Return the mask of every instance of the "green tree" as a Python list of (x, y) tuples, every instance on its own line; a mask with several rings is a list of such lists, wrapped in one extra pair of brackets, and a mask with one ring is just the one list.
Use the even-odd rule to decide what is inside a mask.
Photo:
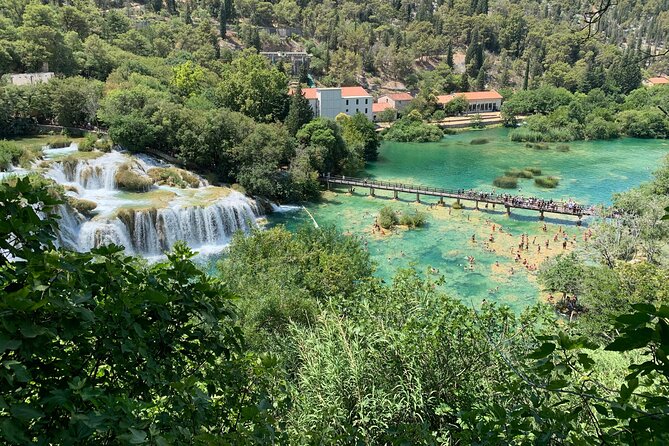
[(288, 95), (288, 81), (286, 75), (278, 71), (276, 67), (270, 66), (267, 60), (263, 56), (246, 51), (223, 70), (221, 82), (216, 92), (217, 100), (220, 105), (245, 114), (261, 122), (271, 122), (284, 119), (288, 111), (289, 100)]
[(313, 111), (308, 101), (304, 96), (301, 86), (299, 83), (293, 91), (290, 101), (289, 110), (285, 122), (286, 127), (290, 135), (296, 135), (301, 127), (313, 119)]
[(380, 144), (380, 140), (374, 124), (364, 115), (360, 113), (357, 113), (351, 117), (347, 117), (341, 122), (342, 128), (342, 133), (344, 140), (349, 148), (359, 153), (365, 161), (375, 161), (378, 157), (378, 151)]

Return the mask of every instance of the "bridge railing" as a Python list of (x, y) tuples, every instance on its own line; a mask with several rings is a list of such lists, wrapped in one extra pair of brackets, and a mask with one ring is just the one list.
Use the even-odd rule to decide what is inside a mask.
[(533, 203), (526, 203), (521, 200), (518, 204), (520, 197), (504, 194), (499, 194), (462, 189), (457, 190), (394, 182), (379, 180), (370, 180), (362, 178), (352, 177), (348, 177), (340, 175), (325, 175), (318, 177), (323, 181), (330, 181), (334, 183), (360, 186), (374, 188), (386, 188), (411, 193), (418, 193), (422, 192), (447, 195), (465, 199), (483, 201), (507, 205), (514, 207), (532, 210), (550, 212), (556, 212), (577, 215), (594, 215), (594, 211), (590, 208), (574, 203), (570, 206), (568, 202), (562, 201), (551, 201), (550, 205), (546, 206), (540, 206)]

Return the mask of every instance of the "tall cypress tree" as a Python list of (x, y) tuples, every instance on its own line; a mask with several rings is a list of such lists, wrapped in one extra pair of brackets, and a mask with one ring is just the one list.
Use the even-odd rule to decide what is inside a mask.
[(476, 87), (477, 91), (481, 91), (485, 90), (485, 78), (486, 78), (484, 69), (482, 66), (479, 70), (476, 80)]
[(530, 60), (529, 55), (527, 59), (526, 65), (523, 82), (523, 90), (527, 90), (529, 86), (529, 80), (530, 64)]
[(462, 74), (460, 86), (460, 90), (464, 92), (469, 91), (469, 77), (466, 71)]
[(294, 136), (302, 126), (309, 122), (313, 119), (313, 112), (308, 100), (303, 96), (301, 85), (298, 84), (293, 93), (290, 101), (288, 114), (285, 121), (286, 128), (291, 135)]
[(221, 3), (219, 7), (219, 28), (220, 34), (222, 39), (225, 39), (227, 32), (227, 23), (226, 25), (227, 18), (225, 4)]
[(452, 44), (450, 41), (447, 48), (446, 64), (451, 68), (455, 67), (454, 66), (453, 51)]

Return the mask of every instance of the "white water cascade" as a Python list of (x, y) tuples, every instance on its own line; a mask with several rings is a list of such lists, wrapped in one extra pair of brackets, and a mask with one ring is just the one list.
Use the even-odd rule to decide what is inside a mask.
[(67, 248), (83, 251), (112, 243), (126, 247), (128, 253), (146, 256), (159, 256), (181, 240), (197, 251), (218, 251), (228, 244), (236, 230), (247, 232), (256, 225), (261, 213), (255, 201), (234, 190), (210, 186), (203, 186), (196, 188), (182, 188), (154, 185), (150, 191), (143, 193), (130, 193), (119, 190), (114, 180), (121, 164), (131, 165), (133, 171), (142, 176), (148, 176), (147, 171), (158, 164), (145, 159), (138, 159), (119, 152), (114, 152), (92, 159), (80, 159), (71, 157), (62, 160), (50, 159), (45, 175), (66, 187), (68, 196), (81, 200), (91, 201), (98, 205), (88, 218), (71, 206), (65, 205), (60, 207), (60, 243)]

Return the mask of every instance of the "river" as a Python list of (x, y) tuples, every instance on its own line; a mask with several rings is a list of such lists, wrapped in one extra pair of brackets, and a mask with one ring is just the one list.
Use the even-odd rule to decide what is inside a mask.
[[(517, 246), (524, 232), (533, 242), (522, 256), (532, 266), (551, 256), (564, 252), (562, 245), (566, 232), (568, 239), (567, 251), (582, 246), (587, 224), (582, 228), (576, 227), (574, 219), (546, 217), (546, 232), (536, 213), (514, 210), (509, 218), (502, 209), (452, 210), (429, 205), (437, 202), (437, 198), (423, 197), (422, 204), (414, 204), (415, 196), (407, 194), (394, 201), (390, 192), (377, 191), (376, 198), (368, 197), (367, 190), (358, 190), (350, 197), (343, 188), (325, 194), (322, 202), (306, 206), (320, 225), (333, 224), (346, 233), (362, 236), (377, 267), (377, 276), (390, 281), (397, 268), (413, 266), (426, 275), (444, 278), (443, 288), (468, 303), (478, 306), (483, 299), (500, 302), (519, 309), (536, 302), (541, 293), (534, 273), (516, 261), (511, 249)], [(441, 142), (420, 144), (383, 142), (378, 162), (369, 163), (364, 174), (370, 178), (448, 188), (469, 188), (491, 191), (493, 179), (508, 170), (530, 167), (541, 169), (543, 175), (557, 176), (561, 182), (554, 190), (536, 187), (533, 179), (519, 179), (518, 189), (507, 192), (524, 195), (558, 199), (572, 199), (583, 204), (610, 204), (614, 193), (624, 191), (650, 179), (653, 171), (669, 151), (669, 142), (662, 140), (621, 139), (610, 141), (583, 141), (569, 143), (569, 152), (556, 151), (557, 144), (549, 144), (549, 150), (538, 150), (510, 140), (506, 129), (499, 128), (448, 135)], [(400, 211), (424, 210), (428, 215), (428, 226), (414, 230), (401, 230), (392, 235), (380, 236), (371, 233), (375, 217), (386, 204)], [(270, 225), (285, 224), (289, 229), (304, 224), (314, 224), (304, 211), (271, 215)], [(488, 139), (487, 144), (471, 144), (472, 139)], [(476, 260), (471, 267), (468, 260), (470, 256)], [(495, 241), (487, 243), (491, 234)], [(500, 224), (504, 232), (499, 234)]]

